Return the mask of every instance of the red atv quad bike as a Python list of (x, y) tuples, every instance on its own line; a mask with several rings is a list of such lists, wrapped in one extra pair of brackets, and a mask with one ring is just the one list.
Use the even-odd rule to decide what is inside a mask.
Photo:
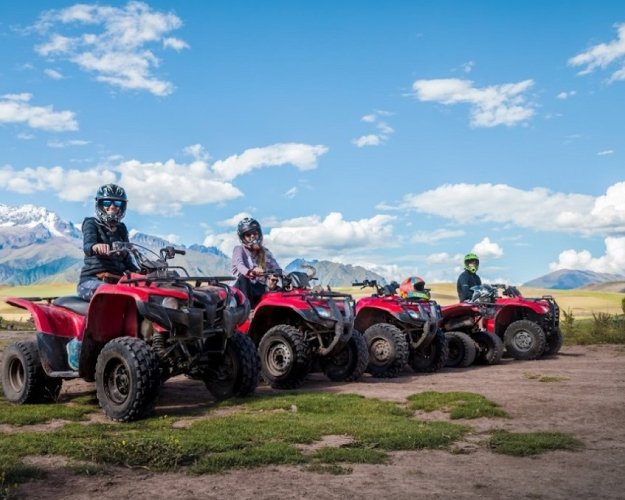
[[(1, 378), (5, 396), (11, 402), (20, 404), (53, 401), (57, 399), (64, 379), (82, 378), (95, 384), (99, 404), (110, 419), (124, 422), (142, 418), (152, 410), (164, 379), (180, 374), (202, 380), (216, 400), (253, 394), (258, 381), (259, 367), (255, 346), (248, 337), (236, 332), (236, 328), (249, 314), (249, 304), (240, 291), (222, 283), (232, 277), (189, 276), (184, 267), (168, 266), (167, 260), (185, 252), (170, 246), (161, 249), (159, 255), (144, 247), (127, 243), (116, 243), (111, 254), (112, 258), (131, 252), (143, 274), (128, 273), (116, 283), (99, 286), (90, 303), (74, 296), (53, 298), (10, 298), (6, 300), (9, 304), (28, 310), (32, 314), (37, 330), (35, 341), (17, 341), (4, 351)], [(82, 341), (77, 370), (70, 369), (66, 347), (73, 338)], [(151, 261), (147, 256), (146, 251), (154, 255)], [(178, 269), (186, 276), (179, 276)]]
[(372, 296), (359, 299), (356, 305), (355, 328), (363, 332), (369, 351), (369, 364), (367, 369), (374, 377), (387, 378), (395, 377), (408, 363), (415, 372), (435, 372), (444, 367), (448, 357), (448, 348), (444, 332), (438, 327), (441, 316), (440, 306), (433, 300), (410, 298), (402, 298), (396, 293), (399, 285), (394, 281), (389, 285), (379, 285), (375, 279), (351, 284), (354, 286), (375, 288), (375, 292)]
[[(559, 324), (559, 307), (553, 296), (545, 295), (539, 298), (525, 298), (516, 287), (499, 284), (494, 285), (483, 285), (472, 288), (473, 296), (470, 302), (480, 308), (483, 316), (483, 326), (487, 331), (496, 335), (503, 341), (507, 354), (515, 359), (524, 360), (532, 360), (544, 356), (551, 356), (558, 353), (562, 345), (563, 339)], [(498, 293), (498, 289), (502, 290), (502, 297)]]
[(500, 363), (504, 349), (502, 340), (496, 335), (487, 331), (484, 323), (485, 317), (490, 317), (488, 306), (470, 302), (464, 302), (441, 307), (443, 319), (441, 325), (445, 332), (449, 346), (450, 354), (447, 367), (467, 367), (474, 363), (488, 365)]
[(270, 291), (265, 294), (252, 312), (251, 319), (240, 325), (240, 330), (250, 336), (258, 346), (262, 377), (275, 389), (292, 389), (301, 386), (310, 371), (322, 371), (330, 380), (338, 382), (358, 380), (365, 371), (368, 361), (368, 354), (366, 344), (361, 334), (353, 329), (354, 311), (354, 302), (351, 295), (325, 290), (318, 286), (311, 288), (310, 282), (315, 274), (296, 271), (280, 276), (281, 286), (275, 291)]

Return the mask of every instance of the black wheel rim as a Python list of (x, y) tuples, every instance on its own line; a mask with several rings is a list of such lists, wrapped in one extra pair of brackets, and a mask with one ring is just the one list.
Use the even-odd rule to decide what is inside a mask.
[(14, 358), (10, 360), (8, 367), (8, 381), (11, 388), (14, 392), (19, 393), (24, 389), (26, 374), (24, 366), (18, 358)]
[(104, 373), (104, 390), (109, 400), (118, 405), (125, 403), (129, 396), (131, 383), (130, 372), (126, 364), (119, 359), (112, 359), (107, 364)]
[(292, 350), (289, 344), (282, 340), (275, 340), (269, 345), (263, 360), (266, 370), (271, 376), (278, 377), (288, 373), (293, 362), (293, 355)]

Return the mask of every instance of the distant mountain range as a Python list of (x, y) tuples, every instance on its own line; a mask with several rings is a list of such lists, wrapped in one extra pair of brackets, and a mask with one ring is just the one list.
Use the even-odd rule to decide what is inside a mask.
[[(82, 246), (82, 233), (72, 222), (64, 221), (56, 214), (42, 207), (27, 205), (15, 207), (0, 204), (0, 284), (9, 285), (27, 285), (43, 283), (66, 283), (77, 282), (84, 257)], [(173, 245), (186, 250), (186, 255), (178, 256), (170, 263), (185, 267), (190, 275), (231, 275), (230, 257), (215, 247), (194, 244), (187, 247), (183, 245)], [(315, 284), (335, 286), (348, 285), (356, 280), (373, 279), (383, 282), (383, 277), (364, 268), (327, 261), (310, 261), (297, 258), (286, 267), (286, 271), (300, 269), (307, 264), (315, 267), (318, 280)], [(133, 231), (130, 236), (131, 241), (155, 251), (172, 243), (162, 238)]]
[(535, 288), (556, 289), (571, 289), (583, 287), (587, 288), (593, 285), (605, 284), (613, 282), (624, 281), (625, 276), (616, 274), (600, 273), (589, 271), (572, 270), (567, 269), (556, 271), (535, 279), (523, 284), (523, 286)]

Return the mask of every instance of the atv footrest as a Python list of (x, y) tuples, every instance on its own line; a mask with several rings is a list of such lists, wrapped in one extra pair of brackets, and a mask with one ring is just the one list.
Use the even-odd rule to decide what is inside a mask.
[(54, 371), (47, 374), (49, 377), (58, 378), (78, 378), (79, 376), (79, 372), (77, 371), (73, 371), (67, 370), (69, 371)]

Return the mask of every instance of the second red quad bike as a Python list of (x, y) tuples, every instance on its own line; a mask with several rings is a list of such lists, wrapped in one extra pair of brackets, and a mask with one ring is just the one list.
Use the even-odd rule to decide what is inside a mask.
[(434, 301), (429, 299), (403, 298), (396, 294), (399, 285), (394, 282), (389, 285), (379, 285), (376, 280), (366, 280), (362, 282), (353, 283), (352, 286), (371, 287), (376, 290), (372, 296), (359, 299), (356, 305), (355, 328), (363, 332), (369, 349), (369, 360), (368, 370), (373, 376), (385, 378), (395, 377), (408, 363), (415, 372), (435, 372), (444, 367), (448, 357), (448, 348), (444, 332), (438, 327), (441, 316), (440, 306)]
[(310, 273), (295, 271), (281, 276), (282, 286), (276, 291), (270, 291), (263, 296), (253, 311), (252, 318), (239, 327), (258, 345), (262, 376), (272, 387), (280, 389), (292, 389), (301, 386), (310, 371), (322, 371), (331, 381), (354, 381), (364, 373), (368, 362), (368, 354), (366, 344), (361, 334), (353, 328), (354, 314), (353, 298), (349, 295), (309, 286), (314, 274), (314, 270)]
[[(179, 374), (202, 380), (216, 400), (253, 394), (257, 384), (259, 369), (255, 346), (249, 338), (236, 332), (236, 328), (249, 314), (249, 304), (239, 290), (222, 283), (232, 277), (189, 276), (184, 268), (168, 266), (167, 260), (184, 251), (165, 246), (151, 261), (144, 252), (149, 250), (138, 245), (120, 243), (115, 245), (110, 258), (131, 252), (141, 269), (141, 274), (126, 274), (115, 284), (102, 284), (89, 302), (73, 296), (50, 299), (32, 298), (8, 298), (7, 303), (27, 310), (32, 314), (37, 330), (35, 341), (16, 341), (4, 351), (1, 376), (4, 393), (9, 401), (19, 404), (55, 401), (59, 394), (63, 380), (81, 377), (87, 381), (95, 381), (98, 402), (108, 417), (116, 421), (131, 421), (145, 416), (154, 407), (163, 380)], [(68, 344), (82, 345), (75, 360), (68, 359)], [(176, 269), (186, 274), (181, 277)], [(70, 362), (78, 365), (72, 369)]]

